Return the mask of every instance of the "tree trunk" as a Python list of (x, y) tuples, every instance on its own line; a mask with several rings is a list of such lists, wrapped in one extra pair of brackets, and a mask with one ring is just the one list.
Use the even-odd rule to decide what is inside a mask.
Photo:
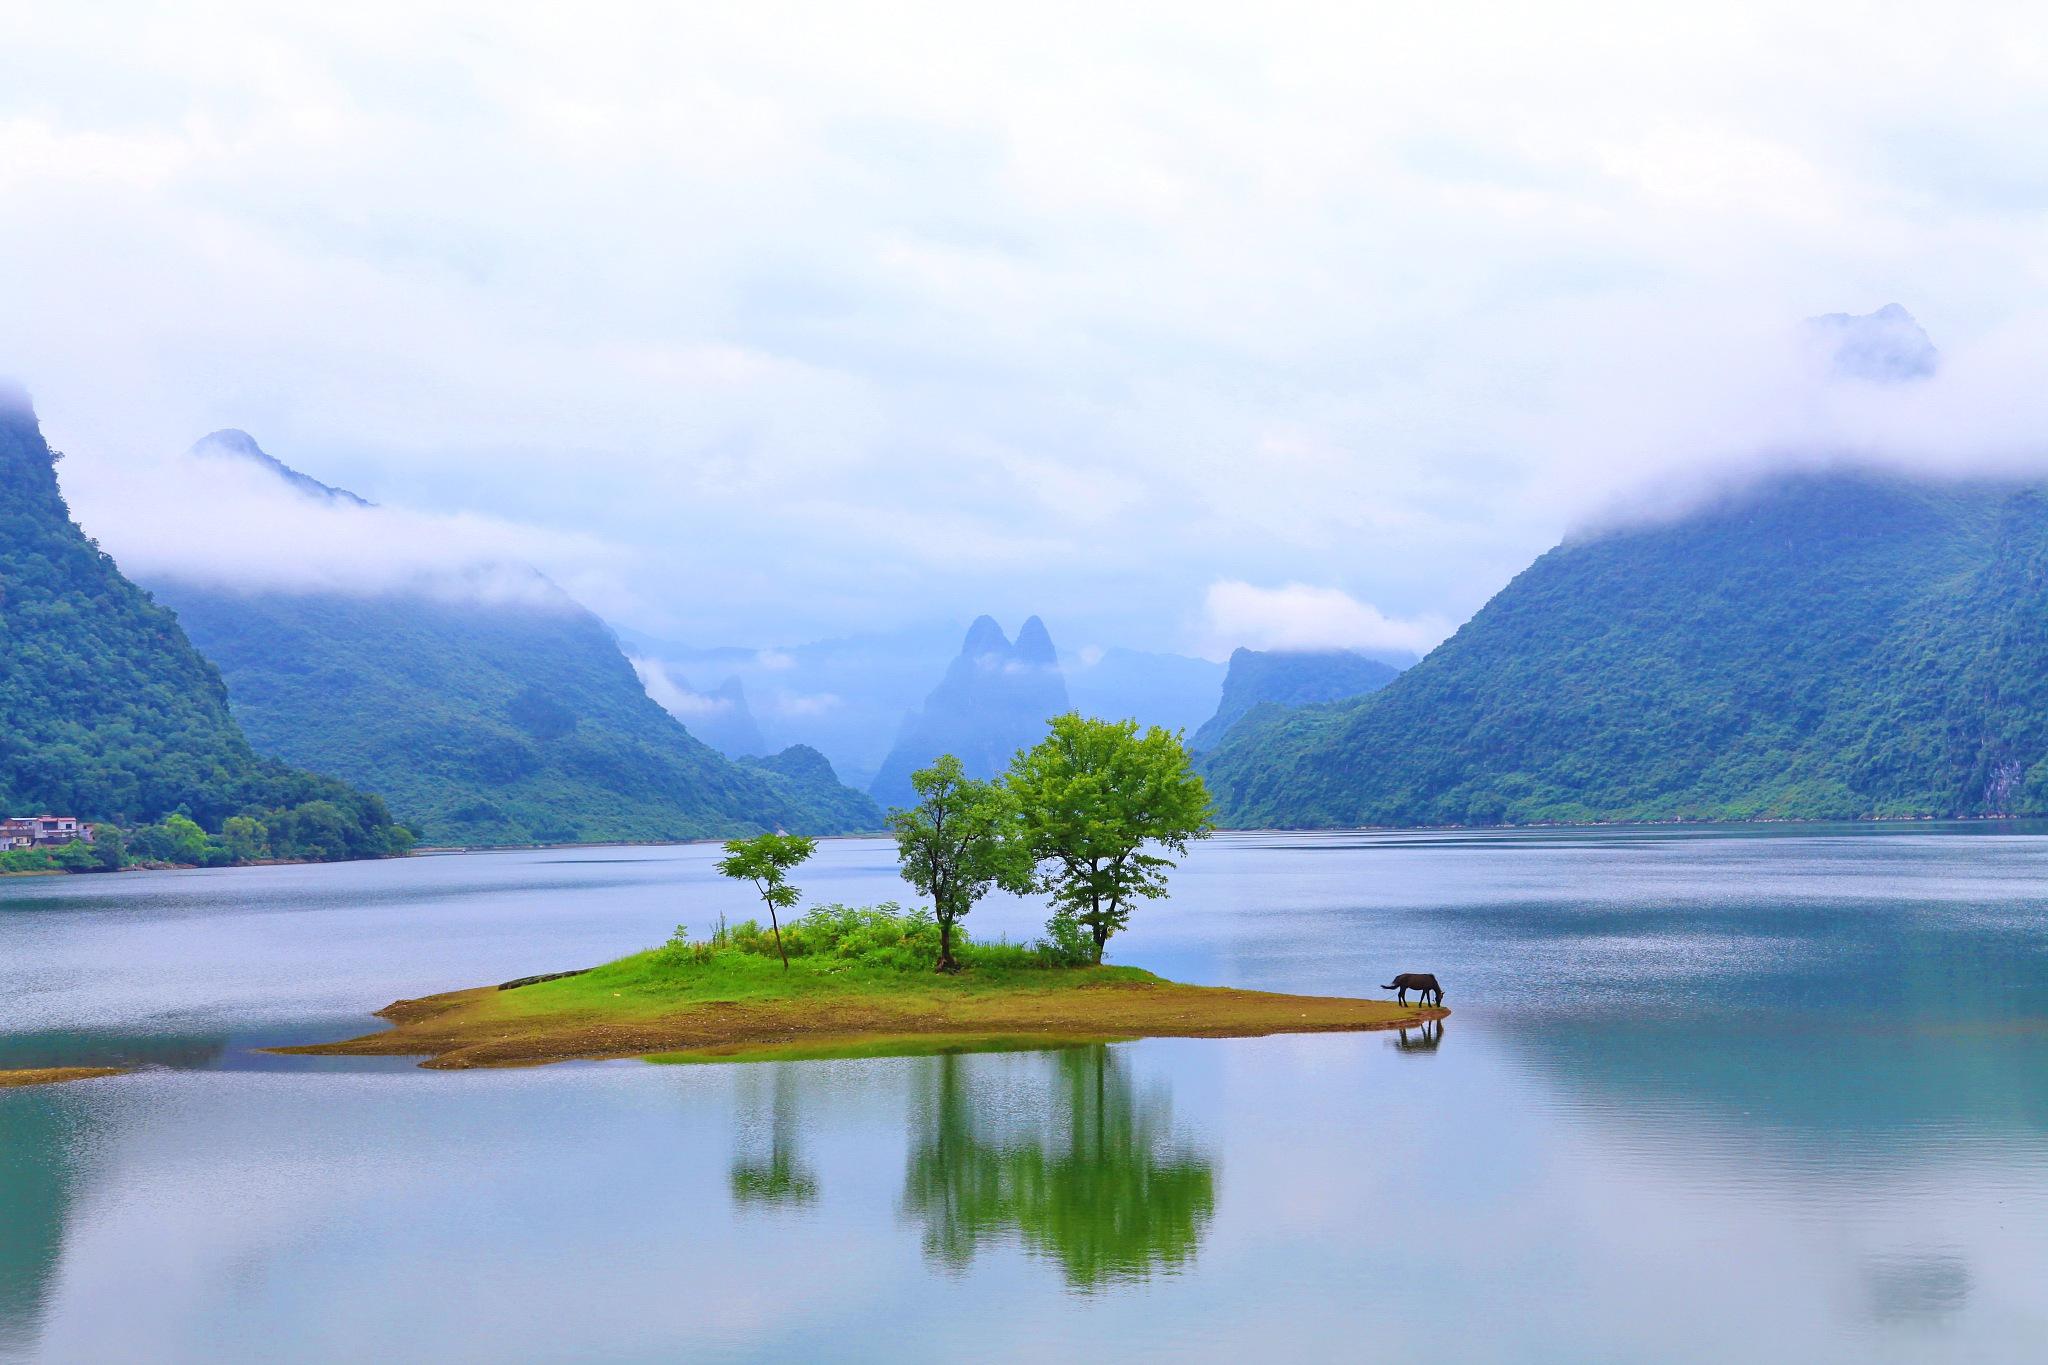
[(936, 970), (941, 973), (957, 972), (960, 968), (952, 953), (951, 940), (952, 922), (942, 918), (939, 922), (941, 945), (939, 958)]
[(779, 931), (779, 924), (774, 907), (771, 902), (769, 906), (771, 915), (771, 925), (783, 967), (786, 973), (788, 967), (788, 959)]

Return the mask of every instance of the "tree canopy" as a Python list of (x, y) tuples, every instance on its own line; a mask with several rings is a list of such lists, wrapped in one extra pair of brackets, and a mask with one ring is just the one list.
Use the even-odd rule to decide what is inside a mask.
[(952, 947), (952, 928), (995, 884), (1018, 881), (1024, 872), (1012, 828), (1012, 806), (1000, 785), (964, 777), (961, 760), (947, 753), (910, 777), (919, 800), (909, 809), (892, 810), (888, 819), (896, 838), (903, 878), (931, 900), (940, 933), (939, 972), (958, 970)]
[(787, 874), (811, 856), (817, 846), (814, 838), (771, 831), (748, 839), (729, 840), (723, 845), (727, 856), (716, 864), (717, 870), (726, 877), (751, 882), (768, 908), (778, 950), (784, 969), (788, 969), (788, 958), (780, 934), (778, 911), (795, 906), (801, 897), (798, 889), (786, 881)]
[(1092, 942), (1094, 961), (1100, 962), (1106, 941), (1125, 926), (1137, 901), (1166, 895), (1166, 875), (1176, 864), (1162, 853), (1185, 854), (1189, 841), (1206, 836), (1212, 828), (1210, 798), (1179, 735), (1154, 726), (1141, 731), (1135, 721), (1101, 721), (1070, 713), (1053, 718), (1047, 737), (1015, 758), (1003, 782), (1015, 807), (1018, 841), (1033, 870), (1024, 884), (1053, 898), (1056, 919), (1062, 915), (1082, 927)]

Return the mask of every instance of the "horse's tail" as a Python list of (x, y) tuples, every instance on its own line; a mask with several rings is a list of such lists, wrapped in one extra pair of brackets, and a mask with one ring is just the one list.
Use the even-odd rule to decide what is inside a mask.
[(1397, 985), (1394, 983), (1385, 983), (1380, 989), (1398, 989)]

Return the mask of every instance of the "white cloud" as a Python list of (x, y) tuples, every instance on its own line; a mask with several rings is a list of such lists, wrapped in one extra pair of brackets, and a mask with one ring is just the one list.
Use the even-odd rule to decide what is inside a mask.
[(1225, 580), (1211, 584), (1204, 600), (1205, 625), (1212, 654), (1218, 658), (1239, 646), (1258, 650), (1395, 649), (1424, 653), (1449, 634), (1449, 625), (1441, 618), (1396, 619), (1336, 588), (1294, 583), (1269, 589), (1238, 581)]
[(843, 698), (833, 693), (804, 694), (784, 692), (776, 692), (770, 696), (769, 709), (772, 714), (788, 717), (814, 717), (837, 710), (843, 703)]
[[(391, 506), (363, 506), (306, 496), (258, 465), (237, 459), (178, 455), (124, 462), (65, 461), (63, 488), (76, 517), (115, 557), (126, 574), (146, 581), (174, 579), (247, 591), (375, 593), (416, 592), (462, 600), (516, 601), (545, 606), (564, 606), (565, 592), (601, 600), (621, 591), (621, 553), (592, 536), (541, 530), (470, 512), (432, 513)], [(560, 567), (563, 587), (542, 574), (536, 566)]]
[(649, 697), (684, 723), (707, 716), (729, 713), (734, 707), (733, 698), (698, 693), (680, 682), (658, 661), (642, 657), (631, 657), (630, 661)]
[[(169, 556), (179, 526), (109, 494), (211, 427), (242, 425), (315, 476), (444, 519), (380, 522), (382, 544), (424, 539), (527, 558), (607, 614), (667, 638), (763, 644), (986, 613), (1052, 615), (1080, 637), (1162, 649), (1198, 642), (1177, 608), (1207, 581), (1343, 583), (1396, 621), (1461, 618), (1562, 533), (1630, 489), (1696, 479), (1755, 452), (1845, 447), (1918, 465), (2038, 468), (2048, 410), (2031, 359), (2048, 347), (2048, 195), (2022, 171), (2048, 153), (2048, 16), (2021, 6), (1960, 7), (1931, 24), (1875, 23), (1849, 3), (1447, 5), (825, 6), (498, 5), (486, 32), (465, 5), (307, 7), (11, 6), (0, 29), (0, 365), (35, 390), (84, 522), (123, 562)], [(1786, 380), (1784, 338), (1798, 317), (1898, 299), (1919, 314), (1953, 363), (1925, 393), (1820, 397)], [(282, 560), (339, 532), (287, 518), (268, 546)]]

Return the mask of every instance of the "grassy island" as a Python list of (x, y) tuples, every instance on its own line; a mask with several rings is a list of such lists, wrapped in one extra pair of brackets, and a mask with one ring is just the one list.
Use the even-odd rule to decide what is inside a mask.
[(750, 922), (696, 944), (684, 939), (586, 971), (519, 984), (475, 988), (395, 1003), (380, 1013), (394, 1028), (341, 1042), (281, 1049), (299, 1054), (425, 1056), (428, 1068), (461, 1068), (630, 1057), (662, 1061), (779, 1060), (1017, 1048), (1162, 1036), (1225, 1037), (1411, 1026), (1447, 1011), (1384, 1001), (1289, 995), (1173, 983), (1131, 966), (1068, 965), (1044, 945), (972, 944), (954, 930), (958, 972), (935, 973), (936, 929), (930, 917), (888, 906), (864, 910), (827, 906), (782, 929), (790, 960), (785, 970), (768, 935)]

